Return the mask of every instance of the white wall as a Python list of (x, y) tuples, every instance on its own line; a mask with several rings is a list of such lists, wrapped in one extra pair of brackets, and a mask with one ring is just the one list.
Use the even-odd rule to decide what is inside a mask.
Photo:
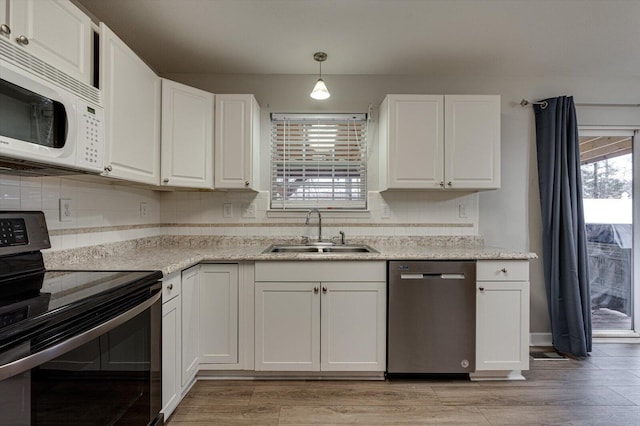
[[(639, 103), (640, 78), (624, 79), (611, 77), (537, 76), (526, 78), (520, 77), (476, 76), (473, 70), (454, 70), (455, 76), (324, 76), (332, 97), (326, 101), (314, 101), (307, 96), (316, 80), (315, 75), (236, 75), (172, 74), (163, 76), (216, 93), (254, 93), (262, 109), (262, 164), (268, 164), (269, 128), (269, 112), (367, 112), (369, 104), (378, 105), (387, 93), (464, 94), (498, 94), (502, 96), (502, 187), (498, 190), (479, 193), (479, 233), (489, 245), (536, 252), (542, 257), (540, 212), (535, 149), (535, 126), (532, 107), (523, 108), (518, 104), (522, 98), (534, 100), (563, 95), (575, 96), (576, 102), (593, 103)], [(640, 108), (585, 108), (578, 108), (578, 120), (581, 125), (631, 125), (640, 126)], [(549, 326), (541, 258), (531, 263), (531, 332), (548, 332)], [(262, 183), (268, 182), (267, 167), (263, 167)], [(371, 177), (376, 174), (375, 165), (370, 170)]]

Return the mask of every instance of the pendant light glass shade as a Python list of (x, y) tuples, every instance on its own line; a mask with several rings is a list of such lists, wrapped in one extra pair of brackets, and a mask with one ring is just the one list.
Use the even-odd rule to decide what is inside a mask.
[(320, 69), (319, 78), (314, 87), (310, 95), (310, 97), (317, 100), (322, 100), (327, 99), (331, 96), (322, 78), (322, 70), (321, 66), (322, 62), (327, 59), (327, 54), (323, 52), (316, 52), (314, 55), (314, 60), (318, 62)]
[(312, 99), (321, 100), (327, 99), (331, 96), (322, 78), (319, 78), (312, 91), (310, 95)]

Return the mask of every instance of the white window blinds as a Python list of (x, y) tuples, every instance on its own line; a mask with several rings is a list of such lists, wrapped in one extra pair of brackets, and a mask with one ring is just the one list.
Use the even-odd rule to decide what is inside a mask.
[(271, 167), (271, 209), (305, 208), (366, 209), (366, 131), (367, 125), (366, 114), (272, 114)]

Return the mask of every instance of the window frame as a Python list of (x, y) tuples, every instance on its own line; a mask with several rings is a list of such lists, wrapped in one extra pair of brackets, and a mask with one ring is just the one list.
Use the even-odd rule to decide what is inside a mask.
[[(270, 115), (271, 127), (270, 144), (269, 201), (270, 211), (295, 211), (317, 208), (323, 210), (364, 212), (368, 210), (367, 176), (367, 164), (368, 148), (367, 133), (369, 121), (367, 113), (314, 113), (310, 114), (292, 113), (287, 114), (274, 113)], [(289, 126), (295, 126), (293, 136), (287, 141), (286, 131), (293, 129)], [(287, 196), (287, 186), (297, 184), (297, 188)], [(315, 192), (322, 195), (315, 197), (309, 195)], [(332, 131), (336, 134), (335, 139), (330, 138)], [(290, 173), (296, 174), (297, 178), (292, 178)], [(323, 129), (312, 129), (315, 127), (327, 127)]]

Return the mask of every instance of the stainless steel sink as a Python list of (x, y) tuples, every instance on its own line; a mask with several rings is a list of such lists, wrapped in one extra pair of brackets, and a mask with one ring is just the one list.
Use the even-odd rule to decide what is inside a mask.
[(263, 253), (300, 253), (323, 254), (343, 254), (366, 253), (379, 253), (374, 249), (367, 245), (335, 245), (317, 244), (301, 245), (279, 244), (274, 244), (267, 248)]

